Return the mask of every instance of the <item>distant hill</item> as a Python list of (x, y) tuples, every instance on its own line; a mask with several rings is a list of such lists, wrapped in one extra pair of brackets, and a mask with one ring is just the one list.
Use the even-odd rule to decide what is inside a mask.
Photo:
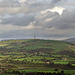
[(33, 39), (28, 39), (24, 40), (12, 40), (0, 41), (0, 51), (4, 53), (13, 52), (19, 52), (17, 53), (22, 52), (26, 52), (31, 54), (32, 52), (32, 54), (37, 52), (38, 53), (48, 53), (46, 54), (51, 53), (53, 55), (54, 54), (59, 55), (57, 54), (64, 55), (68, 55), (74, 57), (75, 55), (75, 43), (73, 42), (74, 43), (70, 42), (70, 43), (63, 41), (48, 40)]
[[(73, 71), (73, 66), (70, 65), (75, 65), (75, 42), (68, 42), (55, 40), (51, 40), (35, 39), (22, 39), (17, 40), (6, 40), (0, 41), (0, 65), (2, 70), (4, 71), (5, 69), (9, 69), (5, 72), (14, 72), (15, 74), (20, 72), (17, 71), (20, 71), (21, 73), (24, 72), (34, 72), (34, 73), (39, 71), (40, 73), (43, 69), (44, 70), (43, 72), (55, 72), (57, 73), (58, 72), (54, 70), (56, 69), (60, 69), (57, 71), (59, 72), (63, 69), (68, 69), (67, 72), (70, 68), (70, 70), (72, 69)], [(49, 71), (48, 71), (48, 70), (45, 69), (49, 69)], [(69, 63), (71, 64), (68, 64)]]
[(75, 38), (70, 38), (63, 41), (70, 42), (75, 42)]

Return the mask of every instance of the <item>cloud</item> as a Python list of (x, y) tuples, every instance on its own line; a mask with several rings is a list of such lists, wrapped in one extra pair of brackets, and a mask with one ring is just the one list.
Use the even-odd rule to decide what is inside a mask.
[(25, 26), (30, 24), (30, 23), (34, 21), (34, 17), (30, 15), (28, 15), (24, 14), (26, 15), (21, 16), (23, 15), (19, 16), (17, 16), (17, 15), (12, 17), (6, 18), (3, 19), (1, 23), (2, 24), (9, 24), (21, 26)]
[(57, 12), (61, 15), (65, 9), (66, 8), (60, 7), (56, 7), (58, 6), (55, 7), (51, 9), (46, 9), (46, 10), (41, 12), (41, 14), (42, 14), (46, 13), (50, 11), (53, 12)]
[(67, 1), (66, 5), (67, 4), (69, 6), (75, 6), (75, 1)]
[[(6, 25), (8, 24), (13, 26), (9, 29), (13, 28), (12, 33), (14, 30), (14, 29), (16, 30), (14, 31), (19, 34), (20, 33), (16, 32), (17, 29), (14, 28), (17, 26), (19, 32), (21, 32), (19, 30), (23, 31), (24, 32), (28, 32), (27, 36), (28, 35), (29, 37), (29, 35), (34, 33), (35, 32), (36, 32), (38, 37), (61, 37), (59, 38), (64, 37), (68, 37), (74, 35), (75, 35), (74, 31), (75, 29), (75, 12), (74, 14), (75, 11), (70, 11), (64, 10), (62, 14), (60, 15), (56, 12), (52, 12), (50, 11), (43, 14), (39, 13), (34, 15), (22, 14), (24, 15), (20, 14), (11, 16), (13, 17), (4, 18), (2, 19), (1, 24)], [(14, 34), (16, 36), (15, 32)], [(11, 31), (10, 29), (9, 31)]]
[[(60, 0), (54, 0), (48, 1), (50, 0), (46, 1), (42, 0), (43, 1), (33, 0), (2, 0), (0, 3), (0, 12), (1, 14), (6, 13), (12, 14), (23, 13), (30, 13), (39, 12), (43, 10), (49, 9), (55, 7), (55, 5), (59, 3), (60, 2), (62, 1)], [(35, 9), (34, 10), (34, 8), (35, 8)]]
[(16, 38), (20, 37), (19, 38), (25, 37), (29, 38), (27, 37), (33, 37), (33, 34), (36, 33), (37, 37), (44, 38), (49, 38), (47, 39), (52, 38), (50, 39), (54, 38), (59, 39), (60, 37), (60, 39), (68, 37), (74, 37), (75, 35), (74, 30), (75, 32), (75, 9), (73, 9), (73, 10), (69, 8), (69, 10), (68, 10), (64, 8), (66, 7), (61, 5), (62, 1), (65, 1), (63, 0), (40, 0), (42, 1), (38, 0), (2, 0), (0, 3), (0, 38)]
[(53, 7), (60, 2), (64, 0), (52, 0), (51, 3), (52, 8)]
[(1, 3), (3, 1), (1, 0), (0, 0)]
[(56, 21), (55, 19), (56, 22), (55, 23), (57, 22), (56, 27), (62, 29), (72, 29), (70, 28), (74, 29), (73, 28), (75, 29), (75, 15), (74, 11), (70, 12), (65, 11), (62, 15), (63, 16), (59, 17)]
[(52, 28), (50, 27), (54, 27), (61, 30), (62, 28), (62, 30), (69, 29), (75, 29), (75, 15), (74, 11), (68, 12), (70, 11), (64, 11), (62, 15), (61, 16), (57, 16), (51, 21), (45, 23), (45, 27)]
[(28, 1), (27, 0), (19, 0), (20, 3), (24, 3)]
[(19, 1), (17, 0), (10, 0), (12, 1), (8, 0), (2, 0), (0, 3), (0, 7), (16, 7), (20, 5)]

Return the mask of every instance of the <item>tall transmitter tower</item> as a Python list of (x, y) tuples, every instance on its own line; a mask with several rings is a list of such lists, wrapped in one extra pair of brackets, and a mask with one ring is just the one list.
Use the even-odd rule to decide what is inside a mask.
[(36, 39), (36, 35), (34, 33), (34, 39)]

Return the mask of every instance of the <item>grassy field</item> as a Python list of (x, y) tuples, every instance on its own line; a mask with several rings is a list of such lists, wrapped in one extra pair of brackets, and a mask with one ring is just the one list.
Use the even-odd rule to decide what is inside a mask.
[[(33, 40), (34, 39), (30, 39), (26, 40), (12, 40), (0, 41), (0, 67), (2, 70), (7, 69), (9, 70), (7, 71), (11, 70), (15, 70), (29, 72), (55, 72), (54, 69), (57, 68), (60, 70), (58, 72), (62, 70), (60, 69), (63, 69), (65, 73), (75, 74), (74, 70), (75, 68), (75, 43), (70, 43), (61, 41), (47, 40), (41, 40), (37, 39)], [(65, 64), (65, 68), (64, 66)], [(70, 66), (67, 66), (68, 65)]]
[(0, 75), (19, 75), (17, 74), (10, 74), (6, 73), (8, 74), (1, 73)]
[[(54, 69), (28, 69), (24, 70), (20, 70), (21, 73), (22, 71), (29, 72), (42, 72), (49, 73), (52, 72), (50, 73), (56, 72), (54, 73), (61, 72), (63, 70), (61, 69), (57, 70), (59, 71), (54, 71)], [(64, 73), (67, 74), (73, 74), (74, 75), (75, 74), (75, 70), (64, 70)]]

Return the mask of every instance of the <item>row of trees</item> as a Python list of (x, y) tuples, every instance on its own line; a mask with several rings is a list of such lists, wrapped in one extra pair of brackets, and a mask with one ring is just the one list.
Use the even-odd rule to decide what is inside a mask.
[[(21, 73), (22, 72), (17, 71), (7, 72), (5, 71), (4, 73), (14, 74), (23, 75), (65, 75), (64, 71), (62, 70), (63, 71), (56, 73), (57, 72), (50, 73), (52, 72), (47, 73), (43, 72), (31, 72), (25, 73), (25, 71)], [(70, 75), (70, 74), (69, 73), (69, 75)]]

